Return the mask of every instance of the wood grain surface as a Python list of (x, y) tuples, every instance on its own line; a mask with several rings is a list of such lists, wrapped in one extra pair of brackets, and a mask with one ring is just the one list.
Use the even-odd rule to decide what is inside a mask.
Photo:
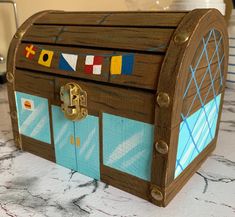
[[(52, 11), (43, 12), (33, 16), (20, 27), (19, 32), (23, 31), (23, 38), (13, 38), (9, 51), (8, 62), (8, 71), (12, 72), (16, 82), (8, 83), (8, 91), (14, 137), (18, 145), (25, 150), (52, 161), (55, 161), (51, 105), (61, 105), (60, 96), (60, 88), (67, 83), (74, 82), (87, 92), (88, 100), (88, 114), (99, 117), (99, 127), (102, 129), (102, 113), (107, 113), (155, 125), (151, 177), (151, 181), (147, 182), (131, 175), (108, 167), (103, 165), (102, 147), (103, 143), (102, 130), (100, 132), (100, 160), (101, 180), (109, 184), (145, 199), (159, 206), (166, 206), (187, 181), (192, 176), (209, 154), (214, 149), (218, 134), (218, 125), (215, 138), (201, 154), (182, 172), (180, 176), (174, 179), (176, 157), (178, 145), (179, 129), (181, 121), (181, 114), (189, 115), (198, 110), (201, 106), (199, 97), (195, 97), (197, 93), (197, 87), (193, 81), (186, 95), (184, 94), (191, 77), (190, 65), (193, 69), (197, 68), (194, 81), (202, 84), (200, 88), (200, 94), (205, 103), (214, 98), (213, 91), (208, 91), (211, 85), (211, 75), (204, 73), (208, 70), (208, 58), (210, 60), (210, 68), (217, 94), (221, 93), (223, 102), (224, 90), (224, 83), (226, 79), (228, 56), (228, 44), (225, 20), (215, 9), (202, 9), (188, 12), (74, 12)], [(46, 144), (19, 134), (17, 119), (15, 119), (16, 108), (14, 91), (19, 91), (47, 98), (49, 103), (50, 130), (52, 139), (51, 144)], [(110, 70), (111, 55), (125, 55), (133, 53), (135, 61), (132, 75), (111, 75)], [(101, 75), (88, 74), (84, 73), (85, 59), (87, 55), (105, 55)], [(215, 39), (211, 38), (207, 45), (201, 38), (208, 38), (208, 31), (215, 28), (223, 37), (222, 45), (218, 51), (219, 56), (225, 55), (222, 65), (223, 73), (223, 83), (221, 87), (220, 74), (216, 74), (218, 62), (217, 54), (213, 56), (216, 46), (215, 40), (219, 41), (219, 34), (214, 35)], [(59, 59), (61, 53), (78, 54), (77, 67), (75, 71), (59, 70)], [(38, 64), (39, 55), (42, 49), (51, 50), (55, 53), (50, 67), (45, 67)], [(160, 92), (168, 93), (170, 100), (170, 107), (160, 107), (157, 103), (157, 97)], [(30, 44), (35, 45), (38, 49), (33, 60), (25, 59), (24, 48)], [(162, 139), (168, 144), (169, 150), (167, 154), (161, 154), (155, 148), (155, 143)], [(150, 191), (153, 186), (163, 192), (163, 200), (157, 201), (152, 199)], [(175, 36), (188, 33), (188, 40), (184, 43), (175, 42)], [(202, 54), (206, 46), (207, 58)], [(221, 115), (222, 103), (220, 107), (219, 120)]]
[[(62, 78), (56, 78), (55, 83), (55, 95), (59, 96), (60, 87), (70, 82), (75, 82), (84, 90), (86, 90), (88, 102), (87, 103), (88, 113), (93, 115), (98, 116), (100, 112), (104, 112), (144, 122), (152, 124), (154, 123), (154, 94), (138, 90), (135, 90), (110, 86), (94, 83)], [(60, 105), (59, 98), (53, 103)]]
[[(152, 90), (156, 91), (157, 87), (157, 82), (161, 67), (164, 57), (164, 55), (145, 54), (133, 52), (132, 53), (134, 56), (134, 63), (132, 75), (110, 75), (110, 66), (111, 58), (112, 54), (119, 55), (125, 55), (130, 53), (124, 51), (106, 50), (84, 49), (71, 47), (61, 46), (55, 46), (39, 44), (36, 44), (37, 51), (35, 56), (33, 60), (30, 60), (25, 57), (24, 52), (25, 49), (28, 44), (22, 43), (19, 47), (16, 58), (16, 67), (22, 69), (27, 69), (57, 75), (62, 75), (66, 77), (83, 78), (81, 79), (92, 80), (102, 82), (106, 82), (123, 86), (134, 87), (142, 89)], [(107, 55), (104, 60), (102, 67), (101, 75), (86, 74), (84, 69), (85, 65), (85, 61), (86, 55)], [(61, 53), (65, 53), (79, 55), (78, 58), (76, 71), (67, 71), (59, 69), (59, 58)], [(53, 59), (50, 67), (41, 66), (38, 63), (39, 56), (42, 49), (52, 50), (54, 53)]]
[(90, 47), (101, 48), (120, 49), (137, 51), (154, 52), (165, 52), (168, 46), (171, 37), (175, 29), (155, 28), (116, 27), (92, 27), (92, 28), (84, 26), (56, 26), (46, 25), (40, 26), (36, 25), (32, 25), (28, 31), (25, 34), (22, 40), (24, 42), (32, 42), (63, 45), (71, 46)]
[(157, 12), (159, 13), (153, 12), (65, 12), (52, 12), (47, 15), (43, 17), (38, 19), (34, 24), (40, 25), (44, 24), (46, 25), (50, 24), (51, 25), (76, 25), (82, 26), (86, 25), (97, 26), (127, 26), (131, 27), (135, 26), (146, 27), (166, 27), (164, 28), (173, 27), (177, 27), (183, 17), (185, 16), (186, 12)]
[(23, 135), (21, 135), (22, 140), (22, 144), (23, 150), (31, 153), (46, 159), (51, 161), (54, 162), (55, 162), (55, 153), (54, 148), (53, 146), (48, 144), (31, 138)]

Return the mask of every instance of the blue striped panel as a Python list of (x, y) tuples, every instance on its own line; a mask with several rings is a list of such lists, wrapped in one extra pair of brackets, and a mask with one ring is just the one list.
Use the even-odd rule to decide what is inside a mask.
[(148, 181), (150, 180), (151, 172), (151, 166), (153, 146), (154, 132), (154, 126), (149, 124), (138, 121), (133, 120), (122, 117), (109, 114), (103, 112), (103, 161), (104, 165), (105, 165)]
[[(186, 114), (181, 114), (182, 122), (180, 126), (180, 130), (178, 144), (178, 150), (177, 154), (176, 165), (175, 178), (179, 176), (184, 169), (196, 158), (215, 137), (217, 123), (220, 106), (221, 95), (218, 95), (223, 85), (223, 67), (225, 54), (221, 52), (223, 48), (223, 38), (221, 34), (215, 29), (211, 29), (206, 37), (202, 37), (203, 49), (196, 62), (195, 68), (191, 64), (189, 67), (189, 73), (192, 75), (187, 85), (183, 98), (188, 97), (188, 92), (192, 84), (196, 87), (196, 93)], [(207, 62), (207, 67), (201, 81), (196, 80), (196, 76), (198, 67), (202, 59), (204, 56)], [(202, 86), (204, 83), (206, 76), (210, 76), (210, 84), (206, 91), (205, 96), (201, 96)], [(210, 40), (214, 40), (215, 46), (212, 56), (209, 55), (208, 50), (208, 44)], [(190, 115), (196, 101), (198, 99), (202, 107), (197, 111)], [(218, 61), (216, 70), (213, 71), (211, 66), (215, 57)], [(214, 98), (210, 102), (206, 104), (208, 97), (211, 92)], [(219, 87), (214, 86), (218, 75), (219, 75), (220, 85)]]
[[(20, 134), (30, 137), (36, 140), (42, 141), (42, 142), (50, 144), (51, 143), (50, 126), (49, 119), (49, 115), (48, 100), (45, 98), (40, 97), (16, 91), (15, 94), (18, 119), (18, 125)], [(32, 102), (34, 106), (33, 106), (32, 110), (26, 110), (22, 104), (22, 100), (27, 102), (27, 100)]]
[(94, 116), (88, 115), (86, 118), (80, 121), (75, 122), (75, 132), (76, 138), (79, 138), (80, 142), (80, 146), (77, 146), (76, 150), (77, 162), (77, 166), (78, 172), (98, 180), (100, 179), (100, 170), (99, 149), (99, 118)]
[(60, 107), (56, 106), (52, 106), (52, 118), (54, 134), (55, 153), (56, 155), (56, 162), (60, 165), (70, 169), (77, 170), (76, 149), (75, 144), (70, 144), (70, 137), (73, 136), (74, 138), (74, 123), (71, 121), (65, 118), (63, 112), (62, 112)]
[(220, 94), (196, 112), (182, 121), (180, 127), (180, 131), (178, 143), (177, 158), (175, 176), (175, 178), (180, 175), (183, 170), (201, 153), (214, 138), (215, 136), (218, 117), (219, 111), (217, 108), (219, 108), (221, 99), (221, 94)]

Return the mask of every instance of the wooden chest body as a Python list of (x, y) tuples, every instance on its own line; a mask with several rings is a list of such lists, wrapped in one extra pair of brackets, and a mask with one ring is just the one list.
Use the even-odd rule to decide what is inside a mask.
[[(119, 188), (150, 201), (158, 206), (166, 206), (169, 202), (196, 170), (215, 147), (224, 93), (224, 84), (227, 72), (228, 47), (226, 26), (222, 16), (217, 10), (197, 10), (190, 12), (175, 13), (137, 12), (112, 12), (70, 13), (51, 11), (42, 12), (33, 16), (21, 26), (12, 41), (9, 52), (8, 73), (8, 91), (14, 137), (18, 147), (81, 173)], [(67, 84), (76, 85), (86, 93), (86, 105), (81, 105), (88, 113), (83, 119), (74, 121), (66, 118), (62, 110), (61, 91)]]

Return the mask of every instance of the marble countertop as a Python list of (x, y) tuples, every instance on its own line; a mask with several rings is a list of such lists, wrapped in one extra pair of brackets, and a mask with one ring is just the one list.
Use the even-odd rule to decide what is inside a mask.
[(226, 92), (225, 102), (217, 146), (215, 151), (172, 201), (167, 208), (159, 208), (146, 201), (110, 186), (79, 174), (31, 154), (17, 150), (14, 145), (10, 122), (6, 86), (0, 84), (0, 196), (0, 217), (78, 217), (82, 216), (97, 217), (166, 217), (170, 216), (179, 217), (235, 217), (235, 91), (227, 89)]

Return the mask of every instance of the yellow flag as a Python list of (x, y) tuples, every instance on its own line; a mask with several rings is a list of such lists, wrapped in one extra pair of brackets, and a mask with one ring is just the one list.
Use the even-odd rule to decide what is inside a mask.
[(52, 66), (51, 65), (52, 60), (54, 53), (53, 51), (46, 50), (42, 50), (39, 57), (38, 63), (41, 65), (48, 67)]
[(115, 75), (116, 74), (121, 74), (122, 68), (122, 56), (113, 56), (111, 59), (111, 65), (110, 70), (111, 74)]

